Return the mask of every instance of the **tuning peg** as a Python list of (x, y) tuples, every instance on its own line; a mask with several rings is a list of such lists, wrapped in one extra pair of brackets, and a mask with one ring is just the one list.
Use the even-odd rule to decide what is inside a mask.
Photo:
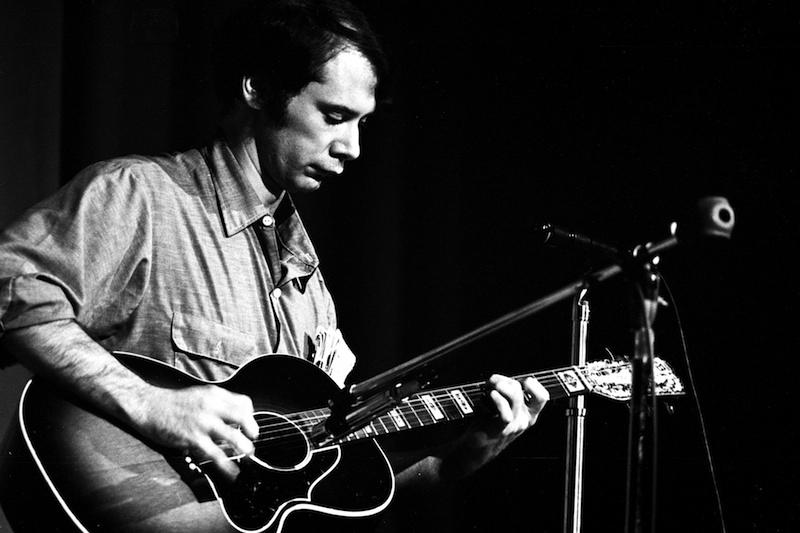
[(614, 354), (611, 350), (610, 348), (606, 347), (604, 349), (609, 356), (611, 361), (618, 362), (624, 361), (623, 360), (623, 358)]

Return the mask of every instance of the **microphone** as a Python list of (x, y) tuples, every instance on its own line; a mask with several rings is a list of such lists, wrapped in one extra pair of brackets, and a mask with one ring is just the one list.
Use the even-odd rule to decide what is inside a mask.
[(615, 247), (593, 239), (581, 234), (572, 232), (563, 228), (548, 223), (544, 223), (535, 231), (541, 239), (541, 243), (552, 246), (577, 249), (593, 253), (597, 253), (615, 258), (619, 256), (620, 251)]
[[(699, 199), (692, 210), (688, 211), (675, 222), (671, 224), (670, 231), (673, 237), (682, 243), (691, 244), (702, 238), (719, 238), (730, 239), (735, 222), (734, 212), (727, 199), (719, 196), (710, 196)], [(598, 253), (616, 259), (624, 257), (624, 250), (581, 234), (572, 232), (564, 228), (546, 223), (538, 227), (535, 232), (541, 243), (557, 247), (571, 248), (597, 254)]]
[(692, 242), (700, 238), (708, 237), (730, 239), (735, 222), (735, 214), (727, 199), (719, 196), (710, 196), (699, 199), (696, 203), (694, 209), (686, 213), (677, 223), (673, 223), (673, 232), (680, 241)]

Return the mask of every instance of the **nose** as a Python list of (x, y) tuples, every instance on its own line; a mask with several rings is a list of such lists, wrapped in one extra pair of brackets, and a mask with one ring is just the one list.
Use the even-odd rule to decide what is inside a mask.
[(342, 161), (356, 160), (360, 154), (360, 133), (358, 123), (348, 123), (343, 125), (340, 133), (331, 145), (331, 155), (336, 158)]

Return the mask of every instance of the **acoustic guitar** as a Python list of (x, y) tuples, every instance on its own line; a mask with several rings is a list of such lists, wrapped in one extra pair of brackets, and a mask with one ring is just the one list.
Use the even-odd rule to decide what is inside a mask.
[[(27, 385), (20, 401), (16, 438), (8, 445), (0, 483), (6, 515), (37, 531), (44, 522), (51, 528), (78, 531), (204, 532), (233, 531), (248, 533), (292, 531), (295, 518), (308, 513), (353, 518), (375, 515), (389, 506), (396, 488), (393, 470), (376, 437), (410, 429), (461, 420), (474, 414), (485, 399), (483, 382), (423, 391), (411, 396), (358, 431), (325, 446), (316, 446), (310, 437), (311, 429), (329, 416), (327, 401), (339, 388), (321, 369), (299, 358), (269, 354), (250, 361), (228, 379), (214, 384), (252, 397), (260, 430), (253, 457), (229, 456), (241, 469), (235, 481), (227, 481), (213, 467), (147, 441), (92, 407), (34, 377)], [(552, 399), (590, 393), (621, 402), (631, 398), (631, 365), (624, 361), (595, 361), (583, 366), (570, 366), (531, 374), (547, 389)], [(180, 388), (206, 383), (166, 364), (132, 353), (115, 353), (124, 364), (147, 381), (161, 387)], [(661, 396), (683, 395), (684, 387), (663, 359), (654, 359), (655, 392)], [(21, 512), (18, 506), (34, 497), (36, 512)], [(521, 381), (529, 375), (514, 376)]]

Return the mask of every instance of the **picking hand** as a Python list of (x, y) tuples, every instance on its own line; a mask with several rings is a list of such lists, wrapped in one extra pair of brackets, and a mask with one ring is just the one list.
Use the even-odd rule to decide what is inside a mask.
[(138, 430), (157, 443), (177, 449), (184, 450), (196, 460), (210, 460), (227, 478), (235, 479), (239, 469), (224, 449), (229, 448), (243, 455), (253, 455), (254, 449), (253, 440), (258, 437), (259, 429), (253, 415), (253, 404), (249, 397), (231, 392), (213, 385), (201, 385), (178, 390), (155, 388), (145, 395), (138, 420), (133, 420)]

